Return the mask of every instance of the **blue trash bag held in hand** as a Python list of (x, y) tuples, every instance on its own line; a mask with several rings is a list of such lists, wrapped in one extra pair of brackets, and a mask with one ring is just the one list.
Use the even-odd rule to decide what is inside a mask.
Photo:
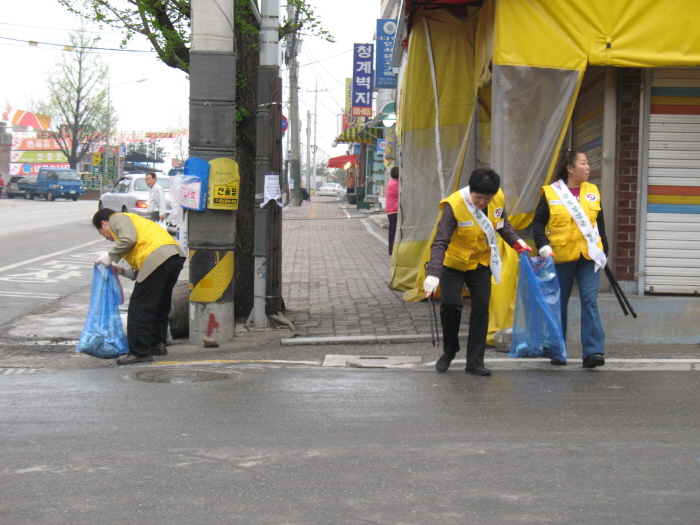
[(124, 300), (122, 289), (114, 270), (97, 263), (94, 268), (89, 312), (76, 351), (100, 358), (110, 359), (129, 352), (128, 344), (124, 332), (119, 310), (119, 306)]
[(519, 254), (519, 268), (520, 274), (518, 285), (511, 346), (508, 357), (545, 357), (566, 362), (567, 358), (565, 343), (562, 331), (560, 288), (553, 257), (529, 257), (525, 254)]

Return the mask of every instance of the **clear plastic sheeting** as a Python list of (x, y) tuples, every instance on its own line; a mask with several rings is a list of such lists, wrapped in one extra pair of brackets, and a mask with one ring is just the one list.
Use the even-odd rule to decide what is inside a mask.
[(404, 71), (399, 110), (401, 187), (399, 225), (392, 260), (392, 288), (406, 291), (417, 289), (417, 283), (423, 279), (423, 264), (429, 256), (430, 245), (439, 214), (438, 202), (458, 188), (463, 171), (463, 159), (467, 150), (466, 143), (473, 122), (475, 85), (473, 71), (473, 25), (457, 18), (446, 11), (436, 10), (418, 16), (409, 43), (408, 60)]
[(506, 197), (506, 210), (515, 229), (522, 229), (530, 223), (539, 197), (541, 186), (546, 183), (559, 149), (566, 125), (570, 117), (582, 72), (577, 71), (515, 66), (494, 66), (493, 71), (492, 167), (502, 176), (502, 187)]

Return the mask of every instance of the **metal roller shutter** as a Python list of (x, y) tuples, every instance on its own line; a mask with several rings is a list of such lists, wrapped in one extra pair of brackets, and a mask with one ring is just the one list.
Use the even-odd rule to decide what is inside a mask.
[(645, 292), (652, 293), (700, 294), (700, 69), (655, 69), (652, 73), (648, 160), (648, 187), (645, 264)]
[(589, 66), (584, 75), (573, 113), (573, 145), (586, 153), (590, 167), (590, 182), (598, 184), (601, 176), (604, 100), (605, 68), (601, 66)]

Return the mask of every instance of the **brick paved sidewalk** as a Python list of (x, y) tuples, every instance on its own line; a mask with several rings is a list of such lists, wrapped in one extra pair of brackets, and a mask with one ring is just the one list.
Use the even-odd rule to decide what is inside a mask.
[(390, 275), (390, 257), (387, 252), (387, 244), (367, 230), (373, 226), (367, 215), (347, 206), (347, 202), (313, 197), (311, 202), (304, 201), (302, 206), (285, 208), (283, 218), (283, 295), (287, 309), (285, 316), (292, 321), (302, 336), (333, 336), (429, 334), (430, 329), (427, 303), (403, 302), (401, 292), (389, 289)]

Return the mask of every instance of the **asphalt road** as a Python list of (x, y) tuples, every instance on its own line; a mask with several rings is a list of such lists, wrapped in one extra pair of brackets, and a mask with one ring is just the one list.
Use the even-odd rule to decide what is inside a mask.
[(98, 254), (108, 249), (109, 243), (98, 235), (90, 221), (97, 208), (94, 201), (71, 201), (59, 200), (51, 202), (40, 200), (0, 199), (0, 246), (0, 327), (30, 312), (47, 308), (51, 303), (91, 284), (92, 268)]
[(197, 366), (142, 366), (0, 375), (0, 494), (0, 524), (262, 524), (266, 525), (433, 524), (679, 524), (697, 523), (700, 500), (699, 385), (696, 372), (505, 371), (488, 378), (469, 376), (460, 371), (333, 369), (296, 365), (224, 364)]

